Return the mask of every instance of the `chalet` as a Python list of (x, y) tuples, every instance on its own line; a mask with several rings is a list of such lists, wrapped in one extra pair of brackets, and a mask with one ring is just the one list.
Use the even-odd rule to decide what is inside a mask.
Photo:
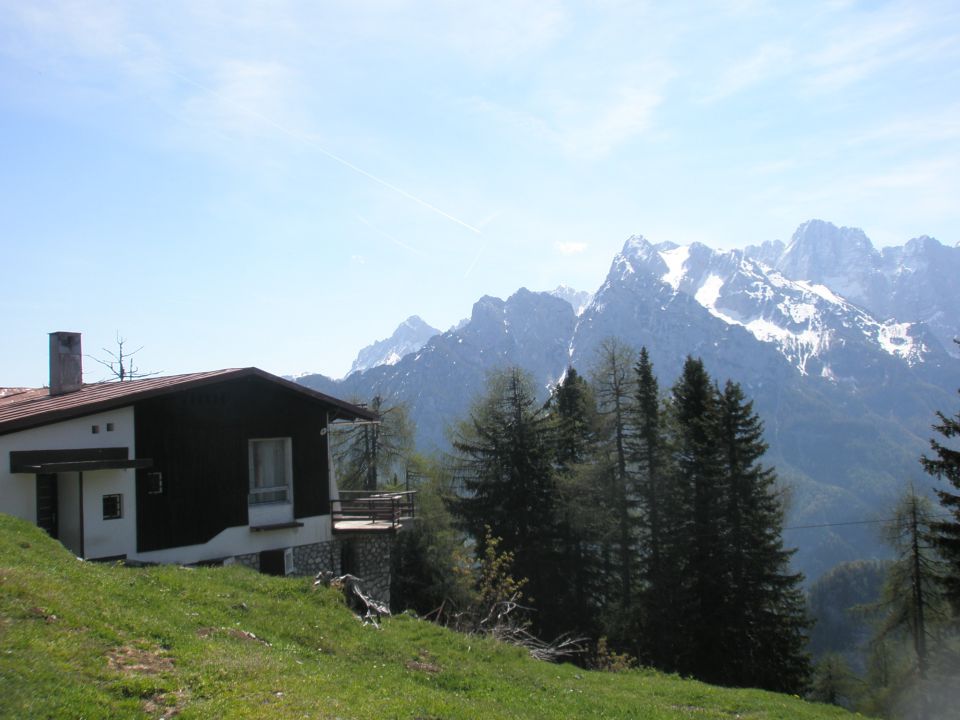
[(328, 444), (328, 430), (337, 423), (376, 422), (372, 412), (251, 367), (104, 383), (83, 384), (80, 334), (61, 332), (50, 334), (50, 388), (19, 390), (0, 396), (0, 511), (33, 521), (81, 558), (150, 563), (242, 563), (265, 572), (311, 574), (324, 570), (351, 572), (368, 580), (375, 595), (388, 600), (390, 538), (410, 509), (404, 496), (341, 499), (335, 484)]

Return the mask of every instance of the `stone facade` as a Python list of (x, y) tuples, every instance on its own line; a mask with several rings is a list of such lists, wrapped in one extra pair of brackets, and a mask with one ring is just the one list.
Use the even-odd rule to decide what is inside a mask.
[(341, 543), (337, 539), (332, 541), (299, 546), (293, 548), (294, 573), (298, 575), (316, 575), (320, 572), (325, 571), (333, 572), (335, 576), (341, 574)]
[[(360, 535), (318, 543), (293, 547), (294, 574), (314, 576), (323, 571), (331, 572), (336, 576), (349, 573), (361, 579), (360, 587), (369, 596), (389, 606), (390, 600), (391, 561), (394, 538), (392, 533)], [(233, 556), (234, 562), (258, 571), (260, 566), (258, 553)]]
[(361, 579), (360, 587), (367, 595), (389, 606), (390, 601), (391, 558), (394, 541), (394, 535), (385, 533), (357, 536), (341, 541), (344, 545), (343, 558), (343, 572), (352, 574)]
[(233, 557), (234, 562), (237, 564), (243, 565), (259, 572), (259, 553), (251, 553), (249, 554), (238, 555)]

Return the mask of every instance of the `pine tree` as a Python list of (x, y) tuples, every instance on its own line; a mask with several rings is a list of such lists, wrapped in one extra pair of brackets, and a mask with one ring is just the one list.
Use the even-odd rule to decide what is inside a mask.
[[(948, 597), (954, 609), (955, 614), (960, 615), (960, 493), (954, 493), (944, 490), (937, 490), (941, 505), (952, 515), (952, 519), (934, 524), (935, 542), (940, 555), (949, 563), (949, 570), (945, 575), (943, 581)], [(935, 439), (929, 440), (934, 457), (922, 457), (921, 462), (926, 472), (948, 482), (960, 492), (960, 450), (956, 449), (956, 439), (960, 439), (960, 413), (951, 418), (946, 417), (941, 411), (937, 415), (939, 422), (932, 427), (946, 440), (955, 440), (952, 448)]]
[(532, 379), (520, 369), (512, 368), (490, 378), (487, 395), (475, 404), (468, 419), (458, 425), (453, 442), (463, 468), (465, 494), (453, 502), (452, 509), (464, 528), (477, 542), (477, 557), (483, 557), (487, 537), (499, 538), (501, 551), (513, 554), (513, 576), (528, 580), (525, 594), (539, 611), (534, 620), (537, 629), (548, 636), (562, 628), (563, 610), (555, 603), (562, 580), (562, 569), (557, 556), (556, 487), (548, 419), (535, 400)]

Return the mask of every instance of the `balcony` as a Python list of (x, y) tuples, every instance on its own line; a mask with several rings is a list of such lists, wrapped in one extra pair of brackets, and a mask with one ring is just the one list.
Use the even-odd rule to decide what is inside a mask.
[(332, 522), (334, 533), (345, 533), (394, 532), (399, 530), (407, 523), (415, 518), (415, 500), (416, 491), (353, 491), (341, 490), (339, 499), (332, 499)]

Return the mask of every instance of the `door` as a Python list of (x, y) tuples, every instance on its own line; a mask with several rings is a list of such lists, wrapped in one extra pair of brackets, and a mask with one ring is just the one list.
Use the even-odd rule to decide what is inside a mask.
[(58, 538), (58, 487), (56, 474), (36, 474), (36, 495), (37, 501), (36, 522), (38, 526), (43, 529), (53, 538)]

